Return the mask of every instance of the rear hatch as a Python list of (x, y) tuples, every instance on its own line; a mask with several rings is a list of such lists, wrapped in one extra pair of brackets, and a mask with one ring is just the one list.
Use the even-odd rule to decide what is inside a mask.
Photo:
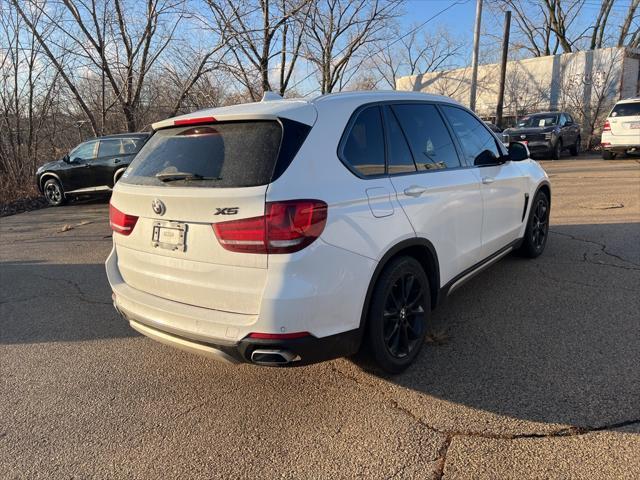
[(612, 135), (616, 136), (616, 143), (633, 144), (640, 144), (640, 101), (636, 102), (628, 102), (616, 104), (609, 116), (609, 123)]
[[(224, 248), (217, 238), (212, 223), (258, 217), (265, 214), (265, 200), (268, 184), (286, 169), (310, 129), (308, 125), (283, 118), (225, 121), (201, 118), (175, 122), (179, 125), (158, 130), (145, 145), (117, 185), (111, 200), (113, 234), (120, 272), (125, 282), (133, 288), (164, 298), (199, 307), (248, 314), (258, 314), (266, 278), (267, 254), (234, 252)], [(131, 230), (126, 226), (133, 222)]]

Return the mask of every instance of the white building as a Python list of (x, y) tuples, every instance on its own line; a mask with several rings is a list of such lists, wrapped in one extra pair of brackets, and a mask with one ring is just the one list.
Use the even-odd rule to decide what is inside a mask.
[[(509, 123), (519, 116), (537, 111), (554, 110), (566, 110), (573, 114), (583, 125), (583, 130), (598, 130), (599, 122), (617, 100), (640, 95), (640, 49), (609, 48), (533, 58), (508, 62), (506, 75), (503, 118)], [(468, 105), (471, 67), (428, 73), (398, 78), (396, 85), (397, 89), (441, 94), (453, 97), (463, 104)], [(500, 64), (479, 65), (476, 111), (482, 118), (490, 120), (495, 117), (500, 75)]]

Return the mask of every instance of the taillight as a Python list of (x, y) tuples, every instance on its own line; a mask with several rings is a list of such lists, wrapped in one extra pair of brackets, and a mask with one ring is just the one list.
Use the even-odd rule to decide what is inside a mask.
[(217, 223), (212, 225), (215, 233), (219, 241), (224, 248), (233, 252), (271, 254), (292, 253), (300, 250), (311, 244), (323, 231), (327, 216), (327, 203), (317, 200), (294, 200), (279, 202), (267, 202), (264, 216), (250, 218)]
[(611, 128), (610, 123), (607, 119), (604, 124), (603, 131), (603, 132), (610, 131), (611, 131)]
[(109, 211), (109, 219), (111, 228), (113, 231), (121, 234), (127, 236), (132, 232), (139, 217), (135, 216), (126, 214), (122, 212), (110, 204)]

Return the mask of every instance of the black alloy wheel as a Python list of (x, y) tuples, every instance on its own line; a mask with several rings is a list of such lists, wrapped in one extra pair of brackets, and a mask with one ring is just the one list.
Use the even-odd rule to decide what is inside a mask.
[(430, 309), (430, 296), (428, 279), (419, 262), (414, 257), (400, 257), (391, 261), (379, 278), (375, 288), (372, 306), (369, 317), (369, 343), (376, 361), (383, 369), (391, 373), (399, 373), (409, 366), (418, 354), (424, 342), (427, 320)]
[(50, 179), (45, 182), (43, 189), (43, 193), (48, 203), (52, 206), (58, 206), (63, 204), (65, 200), (64, 192), (58, 181), (54, 179)]
[(548, 238), (549, 230), (549, 216), (550, 212), (549, 201), (547, 195), (541, 191), (536, 196), (532, 205), (524, 240), (520, 251), (527, 257), (534, 258), (540, 255), (544, 250)]
[(425, 314), (423, 302), (424, 292), (422, 286), (413, 273), (406, 272), (396, 280), (389, 292), (386, 301), (383, 316), (383, 329), (385, 345), (390, 354), (397, 358), (405, 358), (410, 354), (422, 337), (424, 325), (424, 318)]

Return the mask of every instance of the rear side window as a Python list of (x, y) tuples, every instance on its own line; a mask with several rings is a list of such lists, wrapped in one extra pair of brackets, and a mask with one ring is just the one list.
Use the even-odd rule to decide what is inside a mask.
[(384, 135), (380, 108), (376, 106), (366, 108), (360, 112), (351, 127), (341, 150), (341, 159), (360, 175), (364, 176), (381, 175), (385, 173), (385, 156)]
[(394, 174), (416, 172), (416, 167), (411, 152), (403, 132), (393, 112), (387, 106), (385, 109), (385, 116), (387, 121), (388, 155), (388, 174)]
[(102, 157), (113, 156), (117, 155), (122, 154), (122, 139), (108, 139), (106, 140), (101, 140), (99, 145), (98, 152), (98, 157)]
[(441, 106), (444, 112), (460, 142), (461, 147), (469, 165), (485, 165), (497, 161), (501, 154), (498, 148), (495, 138), (484, 125), (472, 115), (461, 108), (446, 106)]
[(615, 105), (609, 117), (639, 116), (640, 116), (640, 102), (633, 103), (623, 103)]
[(399, 104), (392, 107), (409, 142), (418, 171), (460, 167), (460, 162), (451, 137), (436, 107), (429, 104)]
[(282, 139), (282, 128), (277, 121), (243, 121), (171, 128), (160, 130), (153, 135), (140, 151), (123, 177), (124, 182), (141, 185), (207, 187), (248, 187), (268, 184), (272, 179)]

